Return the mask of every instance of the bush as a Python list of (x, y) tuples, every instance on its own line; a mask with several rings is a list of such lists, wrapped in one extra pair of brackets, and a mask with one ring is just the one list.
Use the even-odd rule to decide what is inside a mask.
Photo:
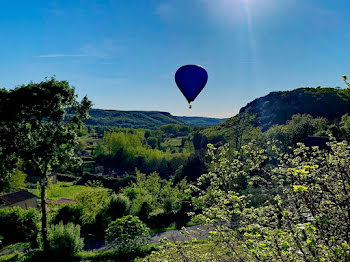
[(9, 180), (9, 189), (11, 192), (16, 191), (22, 189), (26, 187), (26, 183), (25, 183), (27, 176), (27, 175), (19, 170), (16, 170)]
[(87, 235), (92, 235), (97, 239), (104, 239), (104, 235), (105, 231), (112, 220), (111, 220), (110, 216), (106, 214), (106, 208), (101, 208), (94, 219), (94, 220), (84, 224), (82, 227), (82, 235), (86, 236)]
[[(48, 230), (48, 234), (49, 248), (50, 254), (56, 258), (60, 258), (65, 257), (63, 258), (71, 257), (75, 254), (83, 249), (84, 243), (83, 238), (80, 237), (80, 225), (74, 225), (73, 223), (69, 223), (65, 225), (61, 222), (57, 225), (50, 226)], [(42, 238), (39, 236), (38, 241), (40, 248), (43, 248)]]
[(143, 222), (137, 217), (129, 215), (122, 218), (118, 219), (109, 224), (108, 228), (106, 231), (106, 238), (107, 242), (111, 242), (115, 241), (118, 246), (119, 252), (124, 253), (128, 253), (140, 251), (142, 247), (149, 242), (149, 230)]
[(146, 200), (142, 202), (139, 209), (137, 213), (139, 218), (143, 221), (148, 221), (150, 213), (152, 212), (152, 206), (150, 202)]
[(151, 213), (147, 222), (147, 225), (151, 228), (153, 229), (164, 228), (168, 227), (170, 224), (174, 222), (174, 218), (175, 216), (174, 212), (168, 212), (168, 213), (161, 210), (161, 212), (153, 213)]
[(122, 178), (118, 178), (106, 177), (105, 176), (88, 173), (86, 173), (75, 183), (78, 185), (84, 185), (89, 181), (95, 180), (100, 181), (102, 182), (103, 186), (103, 187), (114, 190), (115, 192), (119, 192), (120, 189), (125, 187), (136, 180), (135, 176), (130, 175)]
[(109, 202), (109, 193), (107, 189), (103, 188), (96, 190), (89, 189), (81, 191), (75, 195), (75, 199), (78, 203), (78, 205), (82, 207), (83, 211), (83, 216), (82, 218), (84, 223), (90, 223), (94, 222), (95, 219), (101, 208), (105, 206), (105, 204)]
[(70, 222), (76, 224), (82, 225), (83, 209), (81, 206), (75, 205), (64, 205), (58, 209), (55, 215), (52, 220), (53, 225), (54, 224), (58, 224), (61, 220), (64, 224), (66, 224)]
[(124, 216), (129, 214), (130, 206), (131, 204), (129, 198), (123, 195), (114, 195), (111, 199), (106, 211), (106, 214), (110, 216), (112, 220), (123, 217)]
[(0, 209), (0, 233), (3, 237), (3, 244), (9, 244), (19, 242), (26, 242), (35, 240), (38, 232), (38, 227), (39, 215), (37, 210), (31, 208), (26, 210), (19, 207), (12, 207), (10, 208), (4, 208)]

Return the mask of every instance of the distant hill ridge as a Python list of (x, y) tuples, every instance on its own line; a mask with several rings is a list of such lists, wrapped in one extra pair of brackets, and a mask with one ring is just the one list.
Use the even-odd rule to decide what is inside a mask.
[(181, 116), (179, 117), (171, 115), (169, 112), (151, 111), (125, 111), (115, 110), (93, 109), (89, 110), (90, 118), (83, 122), (87, 125), (96, 125), (117, 127), (126, 128), (145, 128), (156, 129), (163, 125), (170, 124), (186, 125), (201, 126), (206, 126), (215, 125), (221, 123), (226, 119), (221, 119), (201, 117), (185, 117)]
[(189, 125), (196, 126), (209, 126), (218, 125), (228, 119), (226, 118), (218, 118), (200, 117), (196, 117), (180, 116), (176, 116), (177, 119), (179, 119), (185, 123)]
[(285, 124), (294, 114), (311, 114), (314, 118), (323, 117), (329, 120), (330, 122), (337, 121), (345, 114), (350, 114), (350, 89), (324, 88), (310, 88), (300, 88), (289, 91), (284, 91), (272, 92), (265, 96), (256, 99), (241, 108), (238, 114), (228, 119), (219, 125), (210, 127), (202, 132), (209, 137), (222, 136), (228, 139), (236, 138), (237, 142), (239, 138), (249, 133), (248, 130), (257, 127), (261, 127), (262, 131), (265, 131), (274, 125), (278, 125)]
[(298, 88), (298, 89), (287, 91), (272, 92), (265, 96), (256, 99), (249, 103), (244, 107), (240, 109), (240, 114), (247, 113), (250, 115), (256, 115), (258, 121), (258, 125), (262, 127), (263, 131), (274, 125), (279, 124), (284, 124), (295, 114), (309, 114), (314, 117), (324, 117), (331, 121), (339, 118), (343, 115), (350, 112), (350, 90), (346, 89), (326, 88)]

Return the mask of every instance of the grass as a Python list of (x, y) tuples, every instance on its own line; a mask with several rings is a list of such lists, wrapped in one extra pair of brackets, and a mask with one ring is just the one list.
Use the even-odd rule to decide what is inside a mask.
[(204, 224), (204, 222), (199, 216), (195, 216), (187, 223), (186, 227), (189, 227), (199, 225)]
[(11, 249), (14, 250), (25, 248), (29, 248), (30, 247), (30, 243), (28, 242), (20, 242), (18, 243), (12, 244), (2, 247), (1, 250)]
[(203, 259), (203, 261), (211, 261), (206, 259), (211, 256), (216, 257), (221, 261), (237, 261), (232, 259), (232, 255), (231, 257), (230, 252), (225, 246), (219, 245), (213, 241), (205, 240), (191, 240), (193, 241), (177, 242), (173, 242), (169, 245), (159, 245), (157, 249), (150, 255), (142, 257), (137, 258), (133, 261), (137, 262), (150, 261), (148, 262), (169, 261), (175, 262), (192, 261), (202, 261), (199, 259)]
[(1, 247), (1, 252), (5, 251), (9, 254), (1, 255), (0, 256), (0, 262), (7, 261), (20, 261), (23, 256), (23, 253), (21, 253), (22, 250), (30, 247), (30, 243), (28, 242), (23, 242), (12, 244), (3, 247), (2, 249)]
[(168, 147), (181, 147), (182, 145), (182, 138), (171, 138), (167, 139), (164, 143), (165, 146)]
[(134, 261), (134, 259), (144, 257), (148, 255), (153, 251), (158, 251), (161, 245), (159, 244), (149, 244), (144, 246), (140, 250), (126, 254), (119, 253), (117, 249), (112, 250), (96, 251), (98, 252), (86, 251), (79, 252), (73, 257), (78, 261)]
[(141, 258), (149, 255), (153, 251), (158, 251), (161, 245), (157, 244), (150, 244), (142, 247), (141, 250), (129, 253), (120, 253), (117, 249), (100, 251), (83, 251), (79, 252), (69, 259), (68, 258), (63, 260), (61, 259), (50, 258), (45, 255), (42, 250), (38, 249), (33, 249), (25, 253), (21, 253), (16, 251), (10, 254), (0, 256), (0, 262), (11, 261), (45, 262), (50, 261), (83, 261), (87, 262), (98, 261), (116, 261), (125, 262), (134, 261), (135, 258)]
[[(47, 199), (50, 200), (55, 200), (53, 201), (60, 199), (60, 198), (73, 199), (78, 193), (88, 189), (91, 190), (101, 191), (102, 190), (107, 190), (103, 188), (85, 186), (81, 185), (76, 185), (75, 186), (73, 182), (59, 182), (56, 184), (51, 184), (47, 189)], [(38, 188), (35, 189), (28, 190), (40, 198), (40, 191)]]
[[(176, 228), (176, 224), (174, 223), (173, 222), (170, 226), (166, 227), (158, 228), (154, 228), (150, 230), (150, 234), (157, 234), (165, 232), (172, 230), (175, 230), (179, 228)], [(191, 219), (192, 220), (188, 222), (185, 227), (188, 227), (200, 225), (204, 223), (199, 217), (195, 217)]]
[(23, 255), (22, 253), (15, 252), (13, 253), (1, 256), (0, 257), (0, 262), (11, 261), (22, 261)]
[(172, 224), (168, 227), (163, 228), (159, 228), (151, 229), (150, 232), (151, 236), (153, 234), (156, 234), (166, 232), (172, 230), (176, 230), (176, 227), (174, 222), (173, 224)]

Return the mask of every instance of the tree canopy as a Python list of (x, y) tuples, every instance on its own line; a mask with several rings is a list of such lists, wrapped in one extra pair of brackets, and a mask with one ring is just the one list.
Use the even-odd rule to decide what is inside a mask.
[(75, 156), (74, 149), (77, 143), (77, 129), (81, 123), (82, 119), (87, 118), (91, 102), (85, 97), (78, 103), (74, 88), (70, 87), (68, 81), (57, 81), (54, 77), (38, 83), (31, 82), (27, 85), (23, 85), (9, 91), (4, 89), (0, 90), (0, 132), (1, 146), (0, 150), (1, 168), (1, 178), (4, 180), (10, 175), (20, 159), (29, 164), (40, 178), (42, 219), (42, 234), (45, 250), (48, 250), (45, 193), (45, 188), (47, 184), (47, 177), (48, 173), (58, 167), (63, 168), (79, 163), (77, 155)]

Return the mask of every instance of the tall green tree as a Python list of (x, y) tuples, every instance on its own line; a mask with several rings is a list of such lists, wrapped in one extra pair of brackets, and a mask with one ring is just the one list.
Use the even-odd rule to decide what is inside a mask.
[[(40, 177), (41, 199), (42, 223), (41, 229), (44, 251), (48, 251), (49, 245), (47, 238), (46, 189), (48, 181), (48, 175), (57, 167), (64, 168), (80, 164), (80, 159), (75, 155), (74, 148), (77, 144), (77, 133), (82, 120), (88, 118), (88, 111), (91, 107), (91, 103), (85, 96), (80, 103), (74, 90), (67, 81), (57, 81), (54, 77), (38, 83), (32, 83), (21, 86), (9, 91), (3, 90), (0, 91), (0, 102), (1, 106), (0, 116), (2, 127), (0, 130), (0, 137), (3, 138), (11, 137), (12, 140), (8, 139), (1, 140), (2, 168), (8, 171), (3, 171), (1, 175), (8, 175), (16, 162), (16, 157), (20, 158), (29, 163)], [(8, 153), (12, 158), (6, 161), (4, 153)]]

